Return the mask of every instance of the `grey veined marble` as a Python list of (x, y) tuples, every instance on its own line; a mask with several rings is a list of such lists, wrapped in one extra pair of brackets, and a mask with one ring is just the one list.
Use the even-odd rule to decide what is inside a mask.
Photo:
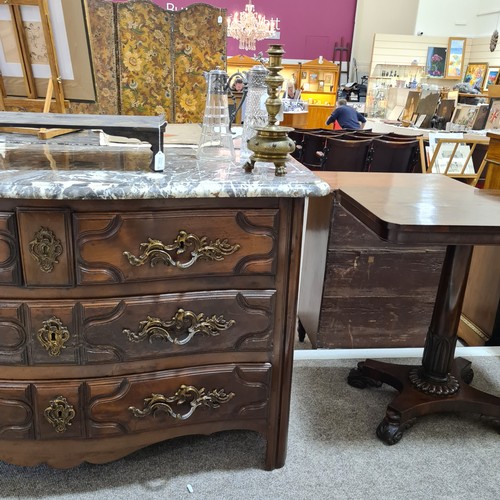
[(287, 176), (275, 177), (273, 164), (257, 163), (252, 173), (246, 173), (240, 163), (223, 163), (216, 161), (201, 162), (195, 159), (195, 149), (173, 148), (167, 150), (164, 172), (154, 172), (150, 169), (151, 151), (147, 148), (103, 147), (91, 145), (69, 146), (32, 144), (18, 145), (5, 147), (0, 152), (0, 198), (46, 199), (50, 200), (81, 199), (136, 199), (181, 198), (246, 197), (298, 197), (323, 196), (329, 193), (329, 186), (310, 171), (292, 158), (287, 163)]

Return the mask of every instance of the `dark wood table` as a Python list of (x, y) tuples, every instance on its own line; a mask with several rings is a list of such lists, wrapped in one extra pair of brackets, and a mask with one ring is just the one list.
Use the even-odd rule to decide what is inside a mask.
[(419, 416), (445, 411), (478, 413), (500, 419), (500, 399), (469, 386), (474, 374), (468, 360), (454, 357), (461, 310), (474, 245), (500, 245), (500, 191), (487, 191), (474, 188), (447, 177), (435, 174), (405, 174), (326, 172), (319, 175), (339, 192), (341, 205), (381, 238), (396, 244), (446, 245), (446, 251), (433, 313), (427, 335), (421, 365), (400, 365), (372, 360), (363, 361), (349, 374), (348, 384), (361, 388), (386, 383), (398, 390), (398, 394), (388, 406), (385, 417), (377, 428), (377, 436), (388, 444), (395, 444), (400, 440), (405, 429), (411, 426)]

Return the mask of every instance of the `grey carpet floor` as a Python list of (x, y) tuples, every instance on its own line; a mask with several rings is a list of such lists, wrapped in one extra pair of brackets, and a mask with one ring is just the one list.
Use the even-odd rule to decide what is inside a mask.
[[(197, 499), (245, 500), (262, 499), (360, 499), (381, 500), (476, 499), (491, 500), (500, 498), (500, 474), (498, 464), (500, 453), (499, 424), (476, 415), (441, 414), (421, 417), (396, 446), (386, 446), (375, 437), (375, 429), (395, 391), (389, 387), (361, 390), (347, 386), (345, 379), (355, 360), (295, 361), (287, 462), (283, 468), (269, 472), (262, 469), (266, 442), (258, 435), (245, 431), (224, 432), (209, 436), (183, 437), (148, 447), (120, 460), (104, 465), (84, 465), (68, 470), (56, 470), (41, 466), (33, 468), (17, 467), (0, 462), (0, 497), (7, 499), (56, 499), (60, 500)], [(500, 358), (496, 357), (471, 358), (475, 374), (473, 385), (500, 397)], [(418, 359), (397, 359), (397, 363), (418, 364)]]

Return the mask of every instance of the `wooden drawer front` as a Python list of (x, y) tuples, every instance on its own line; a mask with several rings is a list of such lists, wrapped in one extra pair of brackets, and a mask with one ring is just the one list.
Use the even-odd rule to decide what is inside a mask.
[(50, 439), (84, 437), (84, 431), (81, 393), (83, 387), (81, 381), (36, 383), (32, 384), (24, 382), (13, 382), (2, 380), (0, 384), (0, 437), (4, 439)]
[(19, 209), (17, 214), (19, 230), (20, 250), (23, 267), (24, 279), (26, 285), (30, 287), (70, 287), (74, 285), (72, 241), (71, 236), (71, 223), (70, 212), (65, 210), (55, 210), (47, 211)]
[(11, 213), (0, 213), (0, 285), (19, 285), (21, 281), (21, 268), (19, 264), (19, 256), (16, 243), (15, 216)]
[(228, 276), (242, 274), (275, 274), (278, 227), (278, 210), (216, 210), (173, 212), (97, 214), (75, 214), (74, 223), (77, 235), (77, 280), (80, 285), (104, 284), (163, 280), (167, 278), (214, 276)]
[(80, 365), (119, 362), (159, 358), (175, 355), (217, 352), (258, 351), (264, 352), (272, 349), (276, 294), (275, 290), (253, 291), (224, 291), (196, 292), (158, 296), (132, 297), (125, 299), (106, 299), (78, 302), (61, 300), (56, 302), (47, 301), (22, 303), (15, 301), (5, 301), (0, 309), (0, 363), (7, 365)]
[[(115, 377), (87, 380), (38, 382), (32, 383), (0, 381), (0, 437), (4, 439), (57, 439), (113, 436), (158, 429), (162, 430), (201, 423), (267, 418), (270, 390), (271, 364), (254, 364), (240, 365), (230, 364), (188, 369), (165, 371), (127, 377)], [(155, 404), (148, 404), (147, 399), (154, 395), (164, 396), (155, 398)], [(164, 411), (168, 406), (174, 416)]]
[(267, 351), (271, 349), (275, 300), (275, 291), (231, 291), (176, 294), (116, 300), (103, 300), (81, 303), (83, 328), (82, 343), (85, 347), (85, 363), (121, 362), (183, 354), (237, 351)]
[(29, 396), (29, 384), (23, 383), (0, 382), (0, 439), (32, 439), (34, 435), (33, 415), (32, 406)]
[(166, 430), (184, 426), (214, 422), (267, 418), (270, 389), (271, 365), (240, 365), (230, 364), (178, 370), (165, 371), (123, 378), (119, 377), (90, 382), (87, 389), (89, 398), (88, 409), (89, 420), (87, 424), (89, 437), (102, 437), (120, 435), (153, 430)]
[(84, 424), (85, 416), (82, 410), (82, 392), (83, 388), (81, 382), (75, 381), (73, 382), (64, 382), (58, 383), (54, 382), (33, 384), (34, 397), (36, 402), (35, 407), (36, 422), (35, 424), (37, 439), (76, 438), (85, 436), (85, 426)]
[(15, 365), (28, 363), (28, 356), (29, 334), (26, 325), (26, 311), (21, 302), (7, 302), (3, 301), (0, 310), (0, 365)]
[(45, 302), (35, 302), (25, 303), (14, 301), (3, 301), (0, 310), (0, 363), (4, 365), (78, 364), (82, 361), (76, 324), (75, 304), (71, 301)]
[(83, 357), (81, 351), (74, 301), (58, 301), (56, 302), (28, 303), (30, 340), (28, 355), (29, 365), (56, 364), (80, 364)]

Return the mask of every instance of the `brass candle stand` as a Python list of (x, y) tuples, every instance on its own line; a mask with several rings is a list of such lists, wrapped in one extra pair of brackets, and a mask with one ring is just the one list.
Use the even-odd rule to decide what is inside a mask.
[(277, 44), (271, 44), (268, 50), (269, 62), (267, 68), (269, 72), (265, 80), (267, 87), (268, 97), (265, 103), (268, 114), (268, 125), (255, 128), (257, 134), (250, 139), (247, 144), (249, 150), (253, 152), (249, 159), (243, 166), (246, 172), (252, 172), (254, 166), (257, 161), (274, 163), (276, 176), (281, 176), (286, 174), (286, 169), (285, 165), (288, 154), (293, 152), (295, 148), (294, 142), (288, 137), (287, 133), (294, 130), (293, 128), (276, 125), (277, 121), (276, 116), (281, 108), (281, 100), (278, 95), (284, 80), (282, 76), (278, 74), (283, 68), (281, 65), (282, 57), (284, 51), (281, 45)]

